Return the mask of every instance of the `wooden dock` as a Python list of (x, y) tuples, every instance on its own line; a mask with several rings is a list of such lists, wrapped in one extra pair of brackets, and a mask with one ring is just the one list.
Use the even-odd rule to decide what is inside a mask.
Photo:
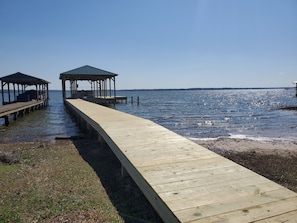
[(125, 96), (99, 96), (90, 98), (83, 99), (97, 104), (105, 105), (121, 103), (127, 103), (127, 97)]
[(12, 115), (13, 115), (13, 119), (16, 120), (17, 118), (17, 116), (23, 116), (24, 114), (34, 110), (37, 109), (44, 107), (46, 102), (43, 100), (35, 101), (34, 99), (33, 101), (23, 102), (19, 102), (8, 104), (1, 106), (0, 107), (0, 118), (4, 118), (5, 120), (5, 125), (9, 125), (9, 116)]
[(112, 109), (79, 99), (68, 99), (64, 102), (68, 108), (80, 118), (84, 120), (98, 132), (121, 162), (123, 166), (139, 187), (160, 216), (166, 222), (228, 222), (232, 223), (255, 222), (296, 222), (297, 216), (297, 194), (221, 156), (151, 121), (134, 116)]

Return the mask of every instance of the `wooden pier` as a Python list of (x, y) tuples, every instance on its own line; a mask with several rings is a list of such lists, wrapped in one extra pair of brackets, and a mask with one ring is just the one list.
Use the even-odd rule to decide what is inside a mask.
[(30, 113), (30, 111), (31, 111), (42, 108), (47, 105), (47, 102), (43, 100), (39, 100), (39, 101), (18, 102), (4, 105), (2, 106), (0, 106), (0, 118), (4, 118), (5, 120), (5, 125), (8, 126), (9, 124), (9, 116), (12, 115), (13, 115), (13, 119), (16, 120), (18, 116), (22, 116), (26, 113)]
[(65, 104), (78, 118), (83, 120), (90, 126), (97, 131), (99, 135), (108, 145), (122, 164), (123, 168), (127, 171), (163, 220), (167, 222), (232, 222), (236, 223), (251, 222), (296, 222), (297, 216), (297, 194), (290, 190), (267, 179), (173, 132), (151, 121), (79, 99), (66, 99)]
[(83, 99), (97, 104), (103, 105), (106, 105), (122, 103), (127, 103), (127, 96), (101, 96), (96, 97), (92, 97)]

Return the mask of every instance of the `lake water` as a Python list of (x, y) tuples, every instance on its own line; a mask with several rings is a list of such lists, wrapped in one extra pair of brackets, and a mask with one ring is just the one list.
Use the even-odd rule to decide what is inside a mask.
[[(246, 138), (258, 140), (284, 140), (297, 141), (297, 111), (282, 110), (278, 109), (281, 106), (297, 106), (297, 97), (295, 97), (295, 89), (291, 89), (287, 90), (283, 89), (241, 89), (239, 90), (140, 90), (118, 91), (116, 95), (123, 95), (128, 97), (128, 104), (116, 104), (116, 109), (151, 120), (179, 134), (188, 138), (198, 138), (209, 139), (221, 137)], [(4, 121), (0, 118), (0, 141), (17, 141), (52, 140), (57, 136), (66, 135), (77, 135), (81, 132), (66, 111), (63, 104), (61, 91), (50, 91), (50, 106), (45, 109), (36, 111), (17, 120), (11, 122), (11, 125), (7, 127), (3, 125)], [(135, 102), (138, 96), (141, 104), (137, 105)], [(132, 96), (134, 99), (134, 104), (130, 103)]]

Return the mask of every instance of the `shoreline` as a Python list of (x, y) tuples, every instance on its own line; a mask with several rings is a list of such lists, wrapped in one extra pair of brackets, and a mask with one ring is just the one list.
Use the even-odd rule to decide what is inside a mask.
[[(37, 219), (41, 222), (70, 221), (79, 218), (83, 221), (96, 222), (103, 220), (107, 222), (117, 219), (116, 222), (141, 222), (145, 221), (158, 222), (162, 221), (130, 176), (123, 179), (120, 176), (121, 165), (111, 150), (102, 147), (96, 138), (89, 138), (85, 135), (85, 138), (26, 142), (0, 142), (0, 153), (9, 153), (16, 156), (11, 157), (16, 160), (9, 165), (0, 161), (0, 174), (4, 179), (1, 183), (0, 192), (3, 196), (0, 206), (0, 219), (25, 219), (32, 221)], [(215, 140), (191, 140), (202, 146), (211, 150), (297, 193), (297, 143), (293, 142), (259, 141), (243, 139), (220, 138)], [(38, 196), (38, 203), (34, 202), (30, 203), (30, 201)], [(51, 200), (47, 200), (49, 193)], [(68, 202), (61, 203), (61, 199)], [(1, 209), (5, 215), (1, 216)], [(48, 193), (43, 193), (45, 188)]]
[(213, 151), (218, 153), (231, 152), (251, 152), (256, 153), (262, 155), (275, 155), (283, 157), (297, 156), (297, 142), (293, 141), (287, 141), (275, 140), (271, 141), (267, 140), (254, 140), (250, 139), (232, 138), (225, 138), (221, 137), (223, 138), (211, 139), (207, 140), (203, 139), (191, 139), (192, 141)]

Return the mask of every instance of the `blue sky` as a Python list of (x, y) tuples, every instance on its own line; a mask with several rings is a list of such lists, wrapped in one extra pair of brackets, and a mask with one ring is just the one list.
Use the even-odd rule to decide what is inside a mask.
[(117, 78), (117, 89), (218, 87), (293, 87), (292, 81), (297, 80), (297, 0), (289, 0), (178, 0), (152, 0), (148, 1), (134, 0), (88, 0), (84, 1), (70, 0), (18, 0), (0, 0), (0, 78), (18, 71), (50, 81), (50, 89), (61, 89), (60, 73), (85, 65), (92, 66), (119, 74)]

